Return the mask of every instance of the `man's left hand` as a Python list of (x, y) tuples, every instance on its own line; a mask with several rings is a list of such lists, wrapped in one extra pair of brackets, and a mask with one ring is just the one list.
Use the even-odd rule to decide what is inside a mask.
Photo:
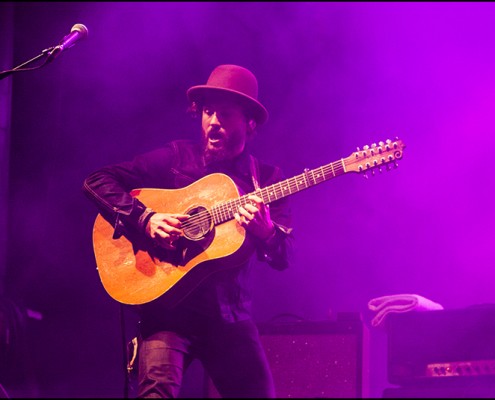
[(240, 206), (238, 212), (234, 214), (236, 221), (248, 231), (257, 237), (262, 240), (267, 240), (272, 237), (275, 231), (275, 227), (271, 219), (269, 209), (269, 205), (264, 204), (263, 200), (258, 195), (252, 195), (248, 196), (248, 201), (245, 206)]

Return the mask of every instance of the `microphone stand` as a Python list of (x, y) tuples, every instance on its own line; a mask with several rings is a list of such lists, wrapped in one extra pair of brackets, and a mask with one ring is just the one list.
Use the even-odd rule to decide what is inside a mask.
[[(33, 70), (40, 68), (52, 61), (55, 57), (51, 57), (56, 46), (43, 50), (41, 54), (12, 69), (0, 72), (0, 80), (1, 80), (9, 76), (15, 72)], [(36, 61), (43, 57), (47, 57), (45, 61), (42, 64), (35, 67), (27, 68), (23, 68), (26, 66), (31, 64)]]

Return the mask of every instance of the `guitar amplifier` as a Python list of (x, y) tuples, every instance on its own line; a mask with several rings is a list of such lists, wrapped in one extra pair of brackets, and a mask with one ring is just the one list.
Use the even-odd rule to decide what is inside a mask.
[(495, 388), (495, 305), (490, 304), (470, 307), (464, 309), (442, 310), (396, 314), (390, 314), (387, 321), (388, 347), (388, 379), (390, 383), (404, 386), (442, 382), (442, 385), (453, 383), (469, 384), (473, 381), (489, 381)]
[[(338, 313), (335, 321), (301, 321), (258, 324), (262, 343), (266, 353), (274, 379), (277, 398), (367, 398), (369, 391), (369, 370), (368, 349), (369, 339), (367, 327), (363, 324), (360, 313)], [(220, 398), (219, 394), (211, 380), (207, 376), (206, 381), (206, 398)]]
[(261, 338), (274, 378), (278, 398), (359, 398), (368, 396), (368, 376), (369, 372), (368, 359), (368, 333), (359, 313), (338, 313), (335, 321), (299, 321), (287, 323), (267, 323), (259, 325)]

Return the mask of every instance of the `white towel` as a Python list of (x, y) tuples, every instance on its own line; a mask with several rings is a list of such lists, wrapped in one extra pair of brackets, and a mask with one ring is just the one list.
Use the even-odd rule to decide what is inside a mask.
[(417, 294), (397, 294), (395, 295), (391, 295), (374, 298), (368, 302), (368, 308), (372, 311), (377, 313), (371, 321), (372, 326), (377, 327), (383, 324), (386, 316), (390, 313), (400, 313), (412, 311), (421, 311), (442, 310), (443, 306), (442, 305)]

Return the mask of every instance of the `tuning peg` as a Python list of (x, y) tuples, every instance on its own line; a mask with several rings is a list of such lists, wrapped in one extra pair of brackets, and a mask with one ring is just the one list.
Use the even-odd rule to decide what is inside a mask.
[(367, 179), (369, 178), (367, 174), (367, 173), (366, 171), (363, 175), (364, 178)]
[(398, 168), (398, 164), (396, 160), (393, 164), (394, 164), (394, 168)]
[(371, 155), (373, 155), (375, 153), (377, 146), (376, 142), (375, 144), (374, 142), (371, 146)]

